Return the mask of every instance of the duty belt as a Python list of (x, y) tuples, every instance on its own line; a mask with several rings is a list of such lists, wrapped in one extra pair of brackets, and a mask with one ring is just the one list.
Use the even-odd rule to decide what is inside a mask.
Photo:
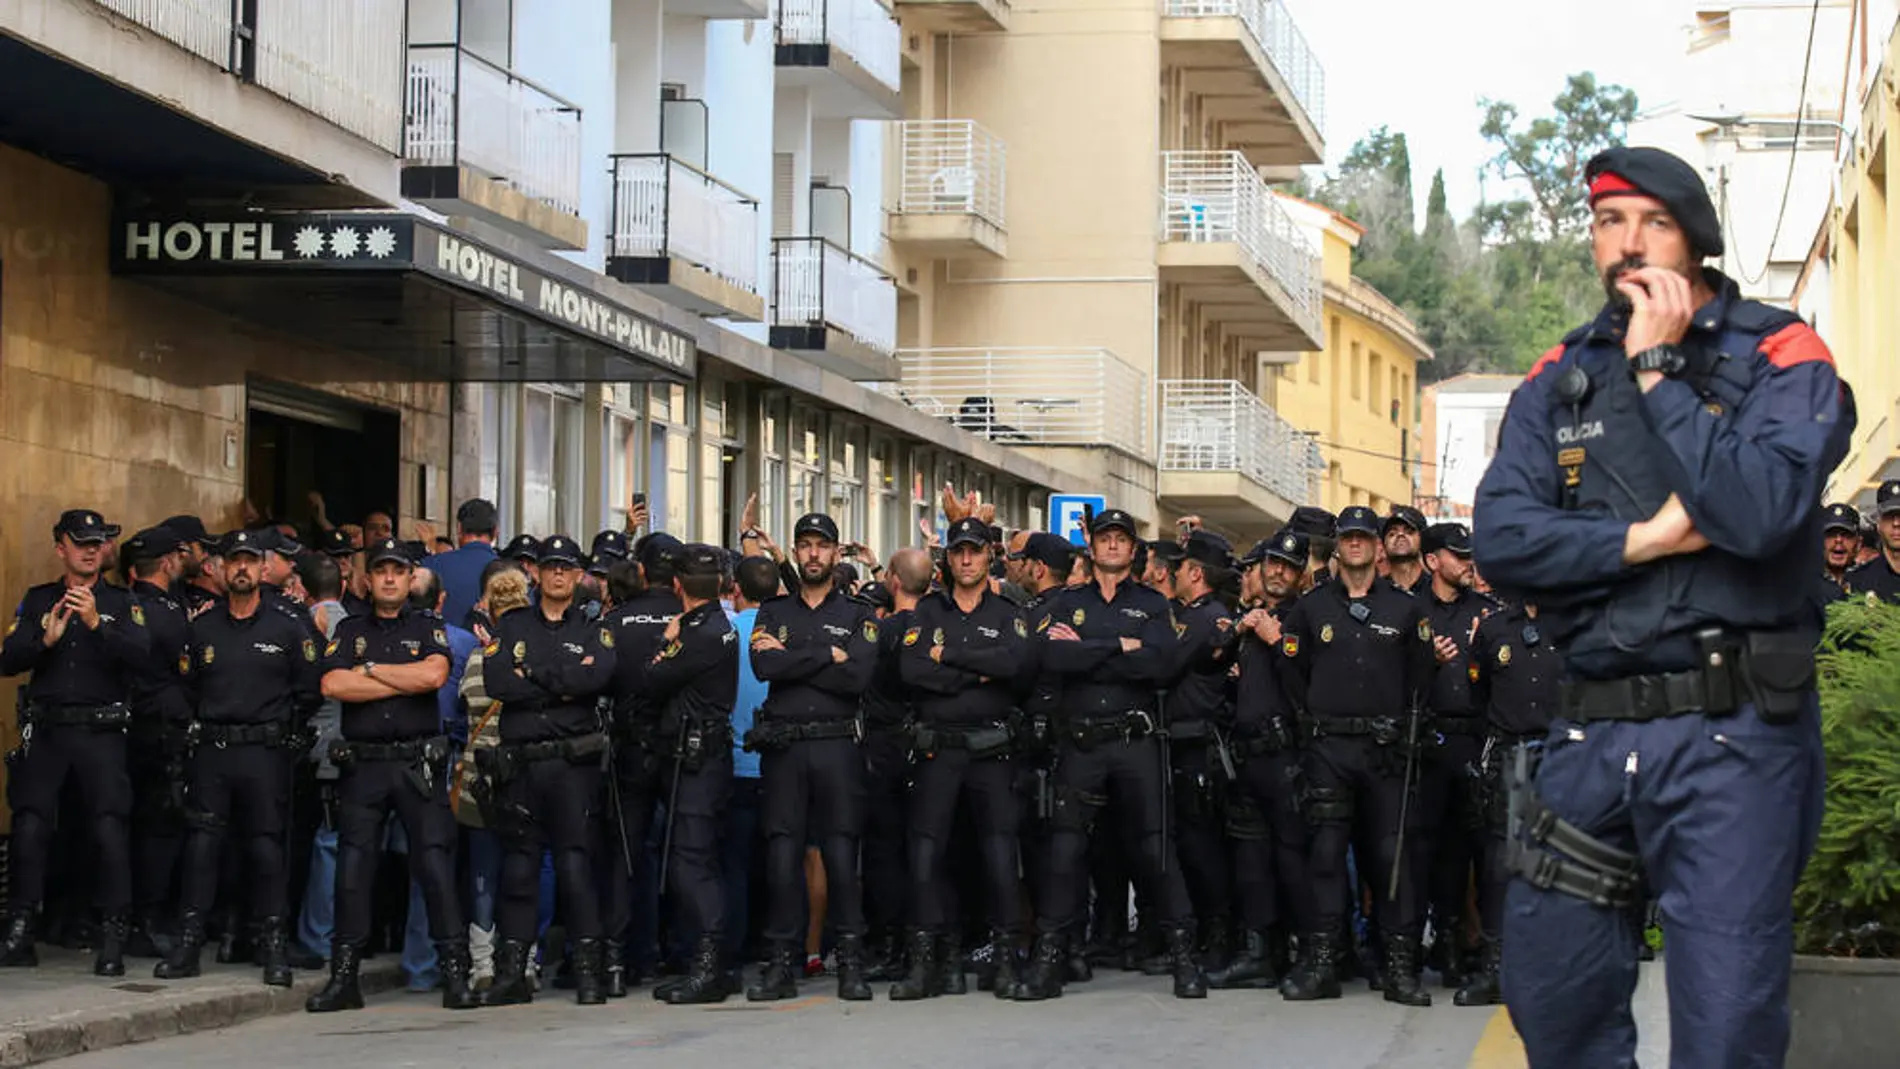
[(348, 740), (332, 741), (328, 752), (330, 761), (340, 766), (358, 762), (413, 762), (428, 756), (434, 751), (446, 756), (448, 745), (446, 737), (436, 737), (388, 742), (368, 742)]
[(782, 750), (798, 742), (843, 739), (861, 740), (863, 732), (861, 722), (855, 718), (834, 720), (804, 721), (760, 720), (746, 735), (743, 745), (748, 752), (772, 752)]
[(1306, 723), (1306, 732), (1309, 738), (1316, 739), (1328, 736), (1369, 736), (1379, 745), (1390, 745), (1405, 738), (1405, 720), (1398, 717), (1330, 717), (1322, 716), (1313, 718)]
[(1443, 735), (1462, 735), (1482, 737), (1489, 732), (1488, 720), (1481, 716), (1468, 716), (1464, 717), (1437, 717), (1431, 722), (1434, 729)]
[(1106, 742), (1118, 740), (1127, 741), (1143, 738), (1158, 732), (1152, 715), (1144, 711), (1131, 711), (1105, 717), (1072, 719), (1068, 724), (1067, 738), (1079, 749), (1088, 749)]
[(255, 745), (276, 746), (285, 742), (290, 733), (282, 722), (250, 723), (225, 722), (199, 722), (199, 741), (221, 748), (240, 745)]
[(72, 705), (55, 706), (37, 705), (29, 706), (27, 720), (32, 724), (43, 727), (81, 727), (105, 730), (125, 727), (132, 721), (129, 707), (116, 703), (110, 705), (94, 706)]
[(502, 743), (497, 747), (515, 761), (526, 763), (557, 759), (576, 760), (604, 752), (608, 746), (607, 736), (598, 732), (586, 735), (524, 743)]
[[(1694, 670), (1677, 673), (1635, 676), (1605, 681), (1566, 681), (1561, 687), (1561, 716), (1578, 723), (1611, 720), (1646, 721), (1694, 713), (1704, 713), (1719, 716), (1736, 712), (1734, 695), (1739, 688), (1731, 686), (1711, 687), (1707, 670)], [(1728, 701), (1717, 702), (1713, 696), (1718, 692), (1726, 692)]]
[(999, 721), (988, 724), (960, 727), (942, 727), (919, 725), (912, 732), (912, 743), (915, 750), (927, 753), (946, 750), (967, 750), (975, 758), (1002, 756), (1012, 750), (1013, 734), (1008, 723)]
[(1168, 726), (1167, 733), (1171, 741), (1177, 742), (1206, 740), (1214, 735), (1216, 730), (1215, 725), (1210, 720), (1197, 718), (1190, 720), (1173, 722)]
[(1533, 886), (1579, 898), (1603, 908), (1627, 909), (1639, 901), (1642, 873), (1638, 857), (1608, 845), (1555, 815), (1531, 790), (1519, 788), (1524, 841), (1509, 839), (1507, 849), (1511, 868)]

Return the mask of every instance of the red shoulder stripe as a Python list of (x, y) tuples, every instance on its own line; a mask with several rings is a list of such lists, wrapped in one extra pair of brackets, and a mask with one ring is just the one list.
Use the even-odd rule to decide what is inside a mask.
[(1562, 344), (1558, 344), (1545, 352), (1533, 365), (1528, 372), (1525, 381), (1533, 379), (1539, 375), (1544, 369), (1558, 361), (1562, 356), (1566, 347)]
[(1819, 336), (1806, 324), (1794, 323), (1772, 334), (1761, 343), (1760, 350), (1772, 365), (1781, 369), (1787, 369), (1805, 363), (1819, 361), (1832, 366), (1834, 362), (1829, 349)]

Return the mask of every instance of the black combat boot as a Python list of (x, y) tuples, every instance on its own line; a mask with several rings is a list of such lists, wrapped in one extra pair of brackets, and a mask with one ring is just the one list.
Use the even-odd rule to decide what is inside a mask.
[(1207, 977), (1208, 985), (1214, 989), (1264, 988), (1275, 986), (1279, 978), (1270, 959), (1267, 933), (1263, 930), (1251, 929), (1246, 931), (1240, 952), (1227, 963), (1226, 967), (1210, 969)]
[(681, 979), (662, 994), (656, 991), (654, 998), (672, 1005), (699, 1005), (723, 1003), (731, 993), (721, 963), (721, 936), (716, 933), (701, 935), (688, 964), (688, 970)]
[(627, 997), (629, 993), (629, 985), (624, 962), (624, 940), (616, 938), (607, 938), (603, 940), (602, 957), (603, 983), (607, 998), (618, 999)]
[(1464, 971), (1461, 967), (1460, 950), (1453, 932), (1435, 931), (1432, 947), (1425, 959), (1425, 967), (1438, 973), (1443, 986), (1454, 991), (1464, 984)]
[(289, 957), (289, 949), (287, 933), (283, 918), (271, 917), (260, 922), (258, 937), (260, 954), (263, 958), (263, 982), (268, 986), (289, 987), (293, 982), (293, 975)]
[(1342, 998), (1342, 993), (1337, 968), (1341, 949), (1338, 935), (1331, 933), (1314, 932), (1301, 936), (1302, 962), (1282, 984), (1280, 989), (1284, 999), (1290, 1001), (1309, 1001)]
[(795, 998), (798, 992), (797, 981), (803, 966), (803, 955), (799, 946), (793, 943), (774, 943), (771, 948), (770, 958), (764, 967), (757, 982), (746, 988), (747, 1001), (770, 1001)]
[[(1066, 981), (1070, 983), (1090, 983), (1094, 977), (1093, 969), (1098, 957), (1099, 944), (1085, 942), (1079, 929), (1068, 941), (1069, 955), (1066, 971)], [(1120, 967), (1127, 967), (1120, 962), (1123, 951), (1118, 941), (1114, 947), (1113, 960)]]
[(864, 945), (862, 934), (840, 934), (837, 941), (836, 956), (838, 975), (838, 998), (847, 1001), (870, 1001), (874, 996), (865, 975)]
[(143, 910), (139, 915), (132, 928), (126, 946), (126, 956), (138, 958), (165, 958), (169, 952), (169, 945), (172, 941), (163, 937), (160, 920), (155, 911)]
[(187, 909), (183, 914), (171, 951), (166, 958), (155, 966), (153, 974), (155, 979), (168, 980), (196, 977), (201, 974), (200, 955), (206, 936), (202, 911)]
[(250, 958), (250, 941), (246, 936), (239, 914), (234, 910), (225, 910), (221, 919), (219, 943), (215, 955), (216, 962), (220, 964), (232, 964), (244, 962)]
[(901, 978), (905, 972), (903, 961), (903, 942), (895, 933), (887, 930), (881, 930), (870, 937), (867, 943), (866, 980), (872, 983), (891, 981)]
[(104, 918), (99, 926), (93, 971), (96, 977), (121, 977), (125, 975), (124, 954), (130, 930), (129, 918), (123, 913), (115, 913)]
[(1136, 931), (1136, 952), (1131, 966), (1124, 966), (1147, 976), (1158, 977), (1170, 975), (1174, 969), (1166, 934), (1149, 916), (1143, 916)]
[(572, 950), (573, 970), (577, 1004), (586, 1006), (603, 1005), (607, 1001), (602, 972), (602, 958), (603, 952), (600, 938), (582, 938), (573, 940)]
[(1015, 999), (1019, 997), (1022, 985), (1022, 979), (1017, 957), (1017, 939), (1015, 934), (998, 931), (993, 933), (991, 942), (992, 958), (990, 965), (993, 994), (1000, 999)]
[(490, 986), (482, 995), (481, 1004), (488, 1007), (527, 1004), (533, 1001), (534, 985), (527, 975), (531, 945), (526, 941), (502, 939), (497, 944), (494, 957), (494, 973)]
[(1382, 994), (1386, 1001), (1413, 1007), (1429, 1007), (1432, 1003), (1431, 995), (1421, 985), (1418, 972), (1419, 958), (1418, 939), (1412, 935), (1394, 935), (1387, 936), (1385, 949), (1386, 967)]
[(946, 995), (965, 995), (968, 991), (960, 936), (953, 931), (940, 939), (938, 954), (938, 964), (940, 972), (939, 992)]
[(445, 1009), (464, 1010), (478, 1008), (483, 1004), (480, 996), (474, 991), (471, 980), (472, 960), (468, 938), (464, 935), (436, 943), (442, 991), (442, 1004)]
[(1462, 1007), (1487, 1006), (1502, 1003), (1500, 974), (1501, 946), (1497, 939), (1487, 937), (1481, 950), (1481, 958), (1478, 968), (1466, 976), (1466, 983), (1454, 996), (1454, 1005)]
[(1178, 999), (1194, 999), (1205, 998), (1208, 992), (1207, 979), (1196, 956), (1194, 928), (1190, 925), (1171, 927), (1165, 934), (1173, 979), (1173, 994)]
[(1027, 974), (1019, 985), (1015, 999), (1021, 1001), (1038, 1001), (1060, 997), (1069, 957), (1068, 939), (1064, 933), (1041, 933), (1035, 943)]
[(1229, 917), (1219, 916), (1209, 919), (1203, 929), (1201, 960), (1203, 966), (1208, 972), (1222, 971), (1229, 965), (1234, 952), (1232, 923)]
[(918, 929), (911, 932), (908, 940), (909, 952), (909, 964), (906, 976), (891, 986), (889, 997), (891, 1001), (913, 1001), (932, 997), (940, 993), (939, 987), (943, 974), (936, 957), (938, 941), (928, 930)]
[(306, 1010), (312, 1013), (324, 1013), (350, 1009), (363, 1010), (364, 1002), (359, 983), (360, 949), (352, 945), (334, 941), (330, 969), (330, 977), (324, 988), (307, 999)]

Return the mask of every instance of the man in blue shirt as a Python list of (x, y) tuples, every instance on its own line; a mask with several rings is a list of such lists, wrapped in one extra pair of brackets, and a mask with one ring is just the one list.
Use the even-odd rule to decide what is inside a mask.
[[(752, 669), (749, 646), (741, 642), (739, 662), (739, 683), (732, 712), (734, 767), (733, 789), (726, 810), (726, 823), (723, 841), (726, 898), (725, 951), (728, 969), (737, 970), (751, 925), (748, 891), (757, 863), (760, 812), (762, 801), (759, 754), (744, 750), (741, 741), (753, 726), (756, 712), (765, 702), (770, 685), (758, 679)], [(768, 557), (747, 557), (737, 564), (730, 616), (736, 634), (750, 635), (760, 603), (778, 594), (780, 580), (777, 565)]]
[(481, 577), (486, 566), (496, 559), (495, 541), (498, 527), (498, 511), (493, 503), (476, 497), (465, 502), (457, 509), (458, 549), (430, 555), (421, 561), (421, 566), (439, 577), (445, 596), (440, 613), (449, 624), (466, 629), (474, 606), (481, 596)]

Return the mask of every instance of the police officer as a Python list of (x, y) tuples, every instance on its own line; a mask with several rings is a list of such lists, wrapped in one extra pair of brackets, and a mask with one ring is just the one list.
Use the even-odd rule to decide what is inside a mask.
[(1296, 508), (1288, 524), (1290, 531), (1307, 536), (1310, 557), (1308, 562), (1309, 586), (1315, 587), (1331, 580), (1331, 566), (1336, 546), (1336, 515), (1316, 506), (1301, 506)]
[(189, 643), (189, 624), (184, 607), (171, 593), (193, 552), (202, 557), (202, 551), (185, 545), (171, 529), (161, 525), (138, 532), (121, 545), (120, 559), (131, 578), (130, 592), (143, 611), (150, 642), (146, 658), (133, 680), (130, 701), (132, 716), (128, 739), (128, 767), (135, 799), (132, 816), (133, 885), (138, 924), (128, 949), (136, 956), (161, 957), (159, 943), (174, 913), (171, 891), (184, 838), (183, 795), (193, 707), (178, 667)]
[(1876, 505), (1878, 516), (1877, 530), (1880, 543), (1880, 553), (1848, 571), (1845, 579), (1848, 590), (1853, 594), (1893, 602), (1900, 602), (1900, 480), (1887, 480), (1877, 490)]
[(97, 902), (104, 916), (94, 963), (95, 976), (122, 976), (131, 894), (128, 818), (133, 800), (125, 755), (131, 686), (145, 668), (150, 645), (142, 606), (124, 590), (101, 581), (107, 545), (122, 530), (89, 509), (64, 511), (53, 528), (54, 547), (64, 569), (60, 579), (28, 589), (0, 646), (0, 675), (31, 674), (23, 690), (21, 748), (9, 757), (8, 791), (13, 820), (10, 920), (0, 940), (0, 967), (37, 965), (35, 941), (50, 846), (63, 790), (70, 779), (77, 788), (96, 850)]
[[(813, 512), (795, 522), (793, 552), (800, 585), (795, 593), (771, 599), (761, 606), (750, 641), (752, 670), (771, 687), (746, 746), (761, 753), (769, 908), (766, 932), (772, 955), (757, 984), (745, 992), (750, 1002), (794, 998), (806, 921), (803, 858), (807, 841), (817, 841), (827, 873), (828, 919), (836, 932), (840, 999), (859, 1001), (873, 997), (864, 974), (862, 901), (858, 869), (858, 842), (864, 823), (864, 795), (858, 700), (875, 670), (880, 629), (868, 610), (835, 587), (839, 531), (831, 517)], [(808, 816), (817, 824), (808, 837)]]
[(1175, 675), (1170, 685), (1168, 734), (1174, 787), (1173, 814), (1178, 835), (1177, 851), (1204, 942), (1204, 961), (1210, 970), (1226, 969), (1232, 954), (1232, 875), (1225, 836), (1227, 801), (1236, 774), (1230, 744), (1234, 721), (1232, 686), (1236, 635), (1232, 618), (1216, 592), (1232, 583), (1235, 564), (1230, 545), (1220, 534), (1196, 529), (1183, 541), (1181, 558), (1172, 566), (1171, 582), (1176, 594), (1176, 629), (1180, 634)]
[(1276, 987), (1286, 973), (1289, 935), (1317, 930), (1307, 855), (1309, 833), (1299, 810), (1303, 776), (1299, 755), (1297, 707), (1288, 689), (1293, 666), (1281, 653), (1282, 620), (1306, 589), (1309, 546), (1307, 537), (1287, 527), (1261, 543), (1248, 553), (1261, 595), (1260, 603), (1239, 620), (1233, 756), (1238, 766), (1239, 783), (1230, 804), (1227, 831), (1233, 840), (1239, 918), (1246, 931), (1243, 947), (1228, 967), (1209, 973), (1211, 988)]
[(663, 630), (664, 645), (654, 656), (645, 675), (650, 696), (661, 706), (659, 737), (669, 742), (664, 773), (669, 783), (666, 835), (668, 880), (682, 929), (697, 939), (687, 972), (677, 983), (656, 989), (654, 998), (676, 1005), (720, 1003), (731, 994), (721, 960), (726, 903), (720, 865), (720, 832), (732, 786), (733, 764), (731, 718), (739, 680), (739, 641), (718, 599), (724, 568), (723, 554), (715, 547), (697, 544), (681, 548), (672, 584), (682, 610)]
[(170, 517), (157, 525), (171, 532), (183, 546), (185, 557), (180, 577), (174, 584), (174, 596), (182, 605), (188, 618), (196, 615), (207, 605), (222, 597), (222, 563), (214, 559), (220, 539), (210, 535), (199, 517), (187, 514)]
[(573, 947), (576, 1000), (581, 1005), (604, 1005), (602, 922), (593, 855), (595, 827), (602, 805), (602, 768), (608, 746), (595, 698), (608, 689), (618, 662), (612, 630), (586, 618), (574, 597), (585, 563), (577, 544), (565, 535), (554, 535), (541, 543), (539, 603), (506, 613), (497, 623), (483, 658), (483, 680), (488, 696), (500, 702), (499, 735), (492, 771), (505, 846), (497, 918), (500, 937), (493, 983), (482, 1001), (489, 1006), (532, 1002), (534, 988), (526, 972), (535, 935), (540, 868), (544, 852), (551, 853), (562, 913)]
[(1422, 561), (1422, 538), (1428, 528), (1422, 512), (1410, 506), (1396, 504), (1382, 523), (1381, 538), (1389, 571), (1387, 577), (1393, 584), (1410, 593), (1423, 596), (1433, 579)]
[(1012, 766), (1014, 689), (1027, 632), (1015, 607), (989, 589), (991, 554), (987, 525), (973, 516), (953, 523), (944, 541), (948, 588), (923, 597), (902, 636), (901, 678), (915, 693), (918, 726), (912, 740), (915, 761), (908, 824), (910, 896), (909, 974), (891, 989), (892, 1000), (915, 1000), (945, 993), (944, 973), (955, 969), (958, 980), (950, 989), (961, 990), (962, 961), (939, 957), (939, 944), (948, 926), (957, 922), (946, 907), (944, 890), (950, 878), (943, 865), (959, 803), (967, 803), (981, 859), (994, 946), (1010, 949), (999, 960), (993, 989), (1000, 999), (1018, 994), (1013, 948), (1021, 933), (1021, 906), (1017, 881), (1017, 839), (1020, 817)]
[(1859, 512), (1850, 504), (1837, 504), (1826, 506), (1823, 524), (1823, 602), (1838, 600), (1846, 595), (1847, 572), (1856, 562), (1862, 519)]
[(226, 536), (220, 548), (228, 597), (192, 622), (190, 648), (176, 663), (192, 690), (196, 708), (197, 748), (193, 755), (178, 936), (171, 953), (154, 970), (157, 979), (199, 976), (199, 955), (205, 939), (205, 917), (218, 891), (221, 849), (233, 822), (243, 826), (250, 870), (251, 916), (257, 920), (265, 984), (288, 987), (292, 981), (284, 913), (289, 903), (286, 850), (293, 772), (310, 719), (322, 699), (317, 640), (297, 620), (263, 606), (261, 591), (263, 552), (252, 533), (239, 531)]
[(1557, 711), (1562, 660), (1546, 628), (1540, 626), (1534, 602), (1503, 607), (1482, 620), (1470, 645), (1468, 668), (1473, 706), (1482, 710), (1489, 730), (1480, 764), (1483, 775), (1481, 794), (1486, 832), (1478, 865), (1478, 897), (1484, 943), (1479, 969), (1467, 975), (1453, 1002), (1459, 1006), (1483, 1006), (1503, 1002), (1499, 976), (1504, 900), (1511, 873), (1507, 861), (1505, 771), (1521, 746), (1540, 746)]
[(867, 970), (867, 980), (890, 980), (903, 975), (906, 904), (910, 897), (906, 855), (906, 812), (909, 783), (914, 690), (902, 680), (902, 642), (920, 600), (930, 592), (936, 569), (928, 552), (908, 547), (893, 553), (886, 572), (886, 591), (892, 607), (878, 614), (879, 642), (877, 666), (863, 703), (866, 732), (863, 747), (867, 804), (862, 856), (865, 908), (870, 929), (872, 964)]
[(323, 533), (319, 541), (319, 548), (323, 554), (335, 562), (341, 575), (342, 591), (339, 601), (350, 616), (369, 616), (373, 611), (369, 601), (354, 591), (354, 561), (357, 550), (349, 535), (340, 529), (332, 529)]
[(341, 740), (330, 752), (338, 769), (335, 922), (329, 982), (305, 1003), (311, 1013), (363, 1008), (358, 979), (361, 949), (369, 934), (371, 902), (384, 828), (392, 809), (400, 819), (408, 841), (411, 877), (421, 887), (439, 957), (445, 1009), (473, 1008), (478, 1003), (469, 986), (469, 946), (453, 875), (457, 826), (447, 801), (444, 763), (448, 748), (442, 733), (437, 693), (447, 680), (450, 656), (444, 624), (436, 614), (411, 607), (409, 596), (415, 560), (402, 543), (386, 537), (365, 549), (373, 613), (341, 621), (321, 660), (323, 696), (341, 702)]
[(1306, 751), (1307, 817), (1312, 829), (1311, 867), (1315, 886), (1317, 928), (1304, 937), (1313, 943), (1309, 959), (1281, 990), (1286, 999), (1298, 1001), (1341, 997), (1338, 974), (1342, 912), (1347, 900), (1345, 855), (1355, 821), (1368, 829), (1372, 854), (1359, 867), (1375, 891), (1375, 910), (1385, 943), (1385, 974), (1381, 985), (1386, 1000), (1419, 1007), (1431, 1004), (1416, 975), (1421, 890), (1410, 867), (1419, 807), (1406, 789), (1414, 786), (1419, 749), (1432, 730), (1425, 708), (1435, 669), (1432, 627), (1417, 599), (1375, 575), (1381, 521), (1370, 508), (1352, 505), (1338, 514), (1338, 575), (1295, 604), (1282, 623), (1281, 651), (1294, 662), (1290, 688), (1304, 704), (1310, 742)]
[(1678, 1066), (1780, 1065), (1788, 1040), (1793, 888), (1817, 837), (1824, 778), (1811, 662), (1819, 623), (1811, 588), (1821, 565), (1819, 489), (1846, 451), (1855, 425), (1851, 397), (1818, 336), (1793, 313), (1742, 298), (1733, 282), (1700, 264), (1723, 249), (1718, 217), (1697, 169), (1655, 148), (1613, 148), (1587, 163), (1595, 261), (1610, 299), (1598, 317), (1548, 352), (1514, 394), (1474, 508), (1477, 563), (1494, 586), (1537, 601), (1571, 677), (1534, 781), (1512, 807), (1541, 818), (1529, 822), (1507, 900), (1503, 949), (1505, 994), (1533, 1065), (1550, 1067), (1628, 1064), (1637, 1042), (1629, 1005), (1638, 951), (1628, 912), (1641, 905), (1638, 870), (1655, 890), (1668, 933), (1673, 1057)]
[(1131, 572), (1137, 542), (1133, 517), (1111, 508), (1095, 516), (1089, 526), (1094, 579), (1090, 584), (1061, 591), (1039, 610), (1034, 628), (1044, 668), (1059, 677), (1062, 689), (1051, 820), (1050, 878), (1038, 904), (1038, 937), (1031, 966), (1017, 996), (1029, 1001), (1059, 996), (1068, 961), (1068, 932), (1075, 913), (1089, 826), (1112, 792), (1128, 838), (1134, 840), (1140, 872), (1153, 890), (1153, 912), (1165, 929), (1176, 998), (1205, 998), (1206, 982), (1195, 956), (1194, 922), (1185, 884), (1167, 837), (1167, 787), (1162, 778), (1167, 755), (1157, 731), (1164, 726), (1156, 694), (1174, 670), (1178, 640), (1170, 604), (1160, 593), (1134, 582)]
[(498, 555), (500, 558), (512, 561), (520, 565), (529, 578), (531, 587), (538, 582), (538, 561), (540, 549), (540, 542), (535, 536), (528, 534), (519, 534), (510, 540)]
[(1453, 522), (1429, 525), (1421, 540), (1428, 583), (1419, 593), (1432, 626), (1437, 665), (1430, 701), (1438, 742), (1420, 768), (1420, 836), (1415, 856), (1416, 868), (1430, 893), (1434, 940), (1431, 961), (1446, 986), (1455, 989), (1462, 985), (1461, 941), (1473, 863), (1483, 855), (1487, 822), (1482, 806), (1480, 767), (1487, 730), (1482, 706), (1476, 704), (1471, 693), (1468, 652), (1480, 620), (1498, 604), (1472, 588), (1470, 531), (1465, 525)]

